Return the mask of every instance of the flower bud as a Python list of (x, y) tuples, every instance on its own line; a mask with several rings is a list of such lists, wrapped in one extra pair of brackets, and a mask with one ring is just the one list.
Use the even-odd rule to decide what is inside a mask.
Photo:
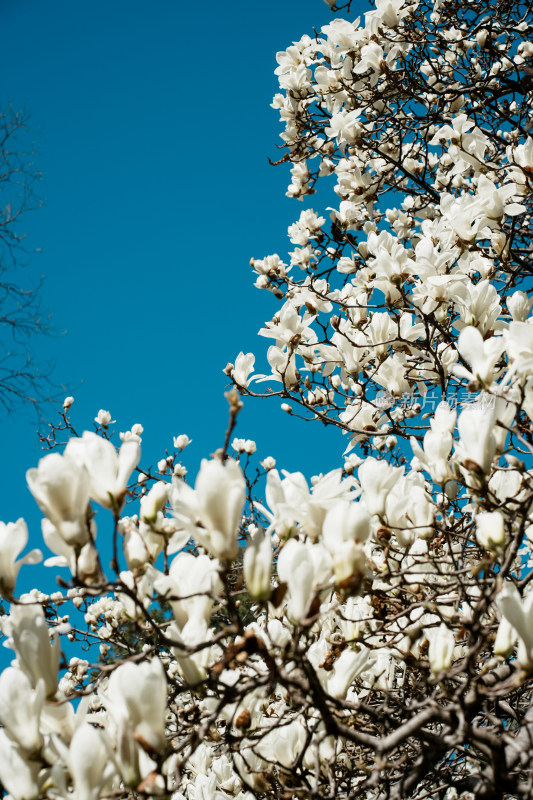
[(259, 601), (267, 600), (271, 593), (271, 578), (273, 554), (272, 549), (271, 537), (265, 533), (260, 527), (251, 536), (247, 543), (243, 560), (244, 578), (248, 592), (253, 599)]

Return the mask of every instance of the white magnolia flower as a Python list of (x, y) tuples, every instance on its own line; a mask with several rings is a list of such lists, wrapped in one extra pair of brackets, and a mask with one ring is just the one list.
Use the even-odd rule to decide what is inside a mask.
[(56, 694), (60, 655), (60, 639), (56, 635), (51, 643), (48, 625), (41, 606), (32, 604), (21, 604), (12, 607), (9, 616), (9, 633), (11, 638), (10, 645), (16, 651), (18, 664), (23, 671), (28, 675), (35, 689), (41, 679), (44, 683), (47, 697)]
[[(101, 574), (98, 557), (98, 552), (92, 541), (88, 541), (80, 548), (69, 545), (49, 519), (43, 518), (41, 525), (43, 538), (47, 546), (57, 556), (45, 559), (44, 566), (68, 567), (79, 579), (90, 583), (99, 578)], [(93, 541), (96, 537), (96, 526), (93, 519), (89, 523)]]
[(86, 431), (81, 438), (71, 439), (65, 450), (65, 457), (69, 457), (80, 467), (86, 469), (90, 479), (90, 497), (106, 508), (117, 508), (122, 505), (131, 473), (138, 463), (140, 458), (140, 447), (138, 438), (130, 439), (123, 442), (118, 453), (112, 443), (94, 433)]
[(496, 601), (503, 616), (514, 629), (519, 636), (518, 661), (523, 667), (529, 670), (533, 669), (533, 593), (530, 593), (523, 598), (519, 594), (518, 590), (513, 583), (506, 581), (502, 590)]
[(517, 291), (507, 298), (507, 307), (514, 321), (523, 322), (527, 319), (533, 302), (533, 298), (528, 297), (526, 293), (521, 291)]
[(478, 380), (481, 384), (490, 386), (496, 376), (494, 368), (505, 348), (504, 338), (491, 336), (485, 342), (478, 328), (467, 326), (461, 331), (458, 342), (459, 353), (471, 364), (471, 373), (460, 365), (456, 365), (454, 369), (455, 374), (470, 380)]
[(334, 572), (337, 581), (344, 581), (356, 573), (365, 573), (366, 558), (362, 545), (368, 537), (370, 532), (370, 516), (361, 503), (340, 500), (328, 512), (325, 518), (322, 531), (322, 540), (331, 557)]
[(431, 671), (436, 674), (448, 669), (452, 665), (455, 645), (455, 638), (453, 632), (443, 623), (437, 628), (431, 628), (426, 630), (426, 634), (429, 641), (429, 646), (428, 655)]
[(476, 528), (476, 538), (480, 545), (488, 550), (496, 550), (502, 546), (505, 542), (505, 535), (504, 518), (500, 512), (496, 511), (492, 512), (481, 512), (477, 514), (475, 518)]
[(0, 674), (0, 721), (10, 735), (22, 749), (29, 753), (35, 752), (42, 744), (39, 722), (45, 698), (45, 684), (43, 680), (39, 679), (34, 690), (27, 675), (18, 668), (8, 667)]
[(250, 380), (249, 376), (253, 371), (255, 360), (255, 355), (251, 353), (244, 354), (243, 352), (240, 352), (235, 360), (235, 364), (231, 372), (231, 376), (239, 387), (246, 388)]
[(175, 448), (181, 450), (185, 449), (192, 441), (187, 434), (181, 434), (176, 437), (174, 437), (173, 442)]
[(525, 322), (512, 321), (504, 334), (506, 348), (511, 365), (511, 371), (520, 376), (520, 381), (533, 374), (533, 326)]
[(51, 453), (40, 460), (38, 466), (27, 471), (26, 476), (29, 488), (41, 510), (52, 523), (66, 543), (72, 546), (80, 546), (88, 541), (89, 533), (86, 519), (90, 488), (89, 476), (84, 466), (78, 463), (67, 454)]
[(141, 498), (140, 509), (140, 519), (149, 524), (155, 522), (157, 516), (165, 507), (167, 503), (170, 489), (170, 485), (162, 481), (159, 481), (152, 486), (150, 490), (145, 496)]
[(318, 587), (324, 585), (331, 577), (330, 557), (327, 551), (322, 545), (307, 543), (290, 539), (282, 549), (277, 562), (277, 570), (280, 581), (287, 583), (289, 602), (288, 600), (287, 614), (288, 618), (296, 623), (303, 619), (309, 609), (309, 605)]
[(452, 478), (452, 471), (449, 463), (449, 459), (453, 443), (453, 432), (456, 421), (456, 412), (450, 408), (447, 403), (440, 403), (430, 424), (430, 430), (424, 435), (423, 450), (415, 438), (411, 436), (411, 445), (414, 454), (436, 483), (442, 485)]
[(236, 557), (238, 550), (238, 531), (246, 494), (246, 484), (241, 470), (237, 462), (229, 459), (224, 463), (217, 459), (210, 461), (203, 459), (193, 490), (182, 481), (176, 481), (171, 499), (176, 518), (197, 542), (207, 549), (213, 556), (222, 560), (230, 560)]
[(105, 702), (109, 712), (116, 722), (122, 719), (132, 729), (134, 737), (146, 748), (155, 752), (163, 750), (166, 742), (165, 733), (165, 723), (167, 692), (166, 676), (158, 657), (138, 664), (128, 662), (120, 665), (111, 675), (105, 697)]
[(117, 421), (111, 419), (111, 414), (108, 410), (100, 409), (96, 417), (95, 418), (95, 422), (102, 427), (107, 428), (111, 424), (115, 424), (113, 423)]
[(71, 741), (68, 756), (68, 764), (74, 785), (74, 800), (99, 800), (106, 767), (113, 767), (109, 750), (104, 741), (101, 731), (85, 721), (78, 727)]
[(367, 458), (359, 468), (358, 472), (358, 476), (363, 493), (363, 502), (370, 515), (376, 514), (383, 515), (385, 508), (387, 496), (397, 482), (404, 475), (404, 467), (397, 468), (389, 464), (385, 461), (379, 461), (373, 458)]
[(190, 620), (194, 620), (198, 626), (207, 623), (214, 604), (215, 597), (222, 591), (222, 583), (220, 577), (220, 564), (206, 555), (197, 556), (189, 552), (182, 552), (175, 556), (171, 562), (168, 577), (156, 571), (153, 574), (154, 588), (161, 595), (168, 598), (175, 620), (181, 630)]
[(333, 672), (327, 673), (326, 684), (327, 693), (332, 697), (339, 699), (345, 700), (349, 688), (353, 681), (363, 670), (367, 664), (370, 654), (370, 650), (366, 648), (362, 648), (357, 654), (352, 648), (346, 648), (335, 662)]
[(460, 415), (458, 421), (458, 428), (460, 436), (460, 441), (456, 448), (461, 462), (465, 468), (475, 473), (488, 473), (496, 451), (497, 444), (494, 429), (496, 418), (496, 408), (486, 408), (471, 406), (467, 406)]
[(514, 628), (505, 616), (502, 616), (497, 633), (493, 648), (494, 654), (501, 655), (506, 658), (510, 656), (518, 639), (518, 634)]
[(38, 775), (41, 764), (37, 761), (30, 761), (20, 747), (9, 737), (5, 731), (0, 729), (0, 779), (13, 800), (35, 800), (39, 795), (39, 784)]
[(243, 568), (244, 578), (248, 592), (253, 600), (262, 601), (268, 599), (271, 593), (271, 579), (273, 554), (271, 537), (262, 528), (258, 528), (251, 534), (246, 546), (243, 559)]
[(0, 522), (0, 593), (9, 596), (13, 593), (19, 569), (24, 564), (37, 564), (42, 558), (41, 550), (35, 549), (16, 562), (17, 557), (27, 544), (28, 538), (28, 532), (26, 524), (22, 518), (13, 523), (7, 523)]
[(285, 725), (273, 725), (272, 730), (262, 737), (260, 741), (255, 748), (258, 754), (269, 762), (278, 763), (289, 769), (293, 766), (303, 750), (307, 739), (307, 732), (301, 720), (297, 719)]

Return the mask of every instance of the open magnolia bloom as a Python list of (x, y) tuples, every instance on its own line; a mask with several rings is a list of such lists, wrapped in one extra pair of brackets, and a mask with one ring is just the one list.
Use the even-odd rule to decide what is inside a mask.
[(455, 374), (470, 380), (477, 380), (483, 385), (490, 386), (497, 375), (495, 366), (505, 348), (505, 340), (501, 337), (491, 337), (485, 342), (482, 335), (477, 328), (469, 326), (462, 330), (458, 340), (458, 350), (471, 366), (471, 372), (458, 364), (454, 369)]
[(122, 505), (129, 480), (132, 472), (139, 462), (140, 454), (140, 447), (138, 439), (129, 439), (122, 444), (118, 453), (112, 443), (93, 433), (85, 431), (81, 438), (70, 440), (65, 450), (65, 457), (69, 457), (82, 468), (85, 468), (89, 477), (89, 489), (90, 497), (105, 508), (116, 508)]
[(176, 518), (193, 539), (206, 548), (211, 555), (222, 560), (230, 560), (236, 557), (238, 546), (238, 530), (245, 499), (245, 482), (239, 465), (229, 458), (224, 464), (217, 459), (210, 461), (204, 459), (197, 477), (194, 491), (181, 480), (175, 483), (171, 497), (171, 502)]

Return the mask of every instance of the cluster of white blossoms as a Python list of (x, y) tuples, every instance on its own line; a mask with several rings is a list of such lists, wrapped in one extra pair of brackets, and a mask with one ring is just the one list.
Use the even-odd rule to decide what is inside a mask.
[[(482, 0), (379, 0), (361, 21), (335, 19), (313, 38), (306, 36), (277, 56), (281, 92), (273, 101), (283, 120), (284, 161), (292, 163), (289, 196), (303, 200), (328, 179), (338, 200), (321, 215), (307, 207), (288, 231), (293, 250), (285, 262), (276, 254), (252, 261), (257, 287), (271, 291), (281, 307), (259, 332), (269, 341), (266, 372), (256, 373), (256, 356), (242, 352), (224, 370), (233, 382), (226, 442), (189, 482), (182, 458), (191, 440), (181, 433), (154, 472), (140, 466), (142, 425), (136, 425), (113, 444), (111, 413), (99, 410), (96, 433), (87, 432), (45, 456), (27, 475), (29, 487), (43, 514), (42, 535), (51, 555), (44, 564), (68, 570), (59, 591), (15, 594), (19, 568), (42, 558), (36, 549), (20, 557), (29, 539), (24, 520), (0, 526), (0, 588), (6, 604), (0, 627), (16, 658), (0, 677), (0, 779), (12, 800), (97, 800), (108, 797), (165, 797), (174, 800), (247, 800), (286, 797), (377, 800), (531, 797), (533, 754), (533, 553), (533, 240), (531, 235), (533, 63), (533, 8), (530, 2), (501, 1), (490, 17)], [(243, 395), (257, 395), (265, 382), (285, 411), (341, 429), (348, 438), (343, 466), (312, 478), (283, 470), (250, 439), (232, 437)], [(64, 401), (64, 423), (69, 428), (70, 396)]]

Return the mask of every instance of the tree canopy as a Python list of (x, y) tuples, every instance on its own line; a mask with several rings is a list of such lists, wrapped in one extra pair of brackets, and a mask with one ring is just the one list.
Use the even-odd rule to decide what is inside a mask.
[[(140, 424), (113, 442), (110, 414), (100, 411), (96, 432), (77, 433), (69, 416), (73, 398), (66, 398), (61, 425), (51, 430), (49, 454), (27, 473), (29, 487), (43, 514), (42, 529), (51, 567), (64, 566), (69, 576), (56, 592), (15, 594), (19, 566), (41, 557), (35, 550), (17, 560), (29, 540), (23, 519), (0, 527), (0, 581), (7, 608), (1, 627), (17, 660), (0, 675), (0, 777), (13, 800), (154, 796), (183, 800), (267, 800), (275, 798), (390, 800), (530, 798), (533, 790), (533, 618), (532, 614), (533, 478), (533, 285), (531, 279), (533, 8), (531, 2), (444, 0), (380, 0), (356, 21), (339, 18), (276, 54), (280, 93), (273, 99), (284, 126), (278, 164), (290, 164), (288, 195), (304, 203), (298, 219), (288, 230), (292, 253), (251, 259), (256, 286), (278, 298), (281, 307), (259, 332), (270, 343), (257, 373), (255, 354), (242, 351), (227, 365), (229, 424), (218, 449), (189, 482), (186, 465), (187, 435), (181, 434), (154, 469), (142, 466)], [(347, 449), (337, 469), (313, 477), (285, 471), (234, 430), (243, 404), (258, 396), (295, 416), (343, 430)], [(106, 517), (113, 522), (111, 553), (96, 535)]]

